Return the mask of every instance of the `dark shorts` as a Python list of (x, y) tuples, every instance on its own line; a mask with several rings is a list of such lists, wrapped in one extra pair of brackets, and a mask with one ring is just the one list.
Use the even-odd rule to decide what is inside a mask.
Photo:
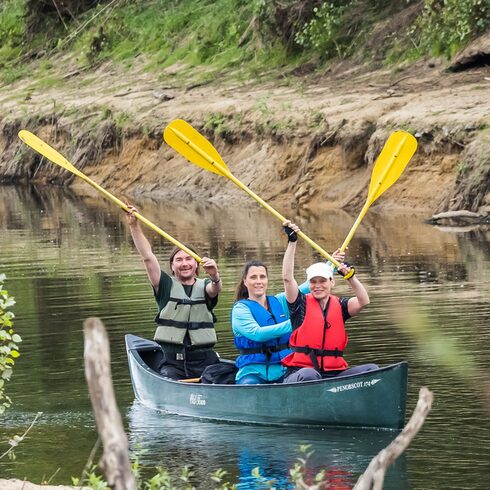
[(284, 378), (284, 382), (295, 382), (329, 378), (334, 378), (338, 376), (345, 376), (359, 374), (380, 368), (379, 366), (373, 363), (350, 367), (349, 367), (344, 370), (336, 370), (321, 372), (312, 367), (308, 368), (289, 367)]
[(211, 349), (205, 349), (207, 350), (192, 351), (188, 351), (184, 354), (166, 353), (164, 350), (162, 360), (159, 366), (159, 371), (161, 375), (176, 380), (201, 377), (204, 370), (207, 366), (215, 364), (219, 362), (219, 359), (216, 353)]

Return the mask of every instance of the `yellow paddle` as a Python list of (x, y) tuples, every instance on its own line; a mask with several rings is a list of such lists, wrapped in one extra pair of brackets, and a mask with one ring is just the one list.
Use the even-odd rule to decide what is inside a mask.
[[(58, 152), (38, 137), (30, 132), (25, 130), (21, 130), (18, 135), (21, 140), (36, 151), (54, 163), (71, 172), (82, 179), (102, 194), (107, 198), (112, 201), (125, 211), (129, 213), (130, 209), (127, 205), (94, 182), (75, 167)], [(155, 225), (147, 219), (135, 211), (134, 216), (150, 228), (191, 256), (198, 262), (202, 264), (202, 259), (191, 250)]]
[(358, 217), (340, 248), (341, 251), (345, 251), (361, 221), (367, 212), (371, 204), (397, 180), (405, 168), (415, 152), (417, 147), (417, 142), (414, 136), (408, 133), (401, 131), (396, 131), (390, 135), (375, 163), (372, 173), (367, 200)]
[[(282, 222), (286, 222), (286, 218), (279, 213), (241, 182), (232, 174), (213, 145), (195, 129), (185, 121), (179, 119), (171, 122), (164, 130), (164, 141), (191, 162), (207, 170), (230, 179), (234, 183), (240, 188), (246, 192), (262, 206), (270, 212)], [(331, 262), (338, 268), (341, 264), (301, 231), (297, 234), (323, 256)]]

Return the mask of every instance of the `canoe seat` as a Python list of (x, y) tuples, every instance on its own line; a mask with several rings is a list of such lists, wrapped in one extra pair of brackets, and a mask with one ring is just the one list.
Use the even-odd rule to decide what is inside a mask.
[(199, 377), (195, 378), (193, 378), (183, 379), (179, 380), (179, 381), (187, 383), (199, 383), (201, 382), (201, 378)]

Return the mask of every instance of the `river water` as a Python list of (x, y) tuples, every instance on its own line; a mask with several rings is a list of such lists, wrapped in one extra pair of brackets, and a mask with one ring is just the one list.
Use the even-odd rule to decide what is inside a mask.
[[(259, 466), (265, 478), (275, 479), (276, 488), (289, 488), (286, 475), (299, 455), (300, 445), (311, 444), (310, 475), (323, 468), (334, 489), (350, 489), (371, 459), (397, 435), (389, 431), (273, 428), (214, 423), (157, 414), (134, 402), (124, 347), (125, 332), (151, 338), (156, 310), (144, 270), (126, 229), (122, 212), (97, 196), (77, 198), (58, 189), (0, 187), (0, 272), (8, 275), (4, 287), (16, 298), (14, 330), (22, 336), (21, 354), (6, 390), (15, 403), (0, 419), (0, 452), (8, 448), (7, 439), (26, 430), (38, 411), (43, 414), (16, 451), (16, 461), (0, 460), (0, 478), (26, 478), (32, 482), (70, 483), (70, 476), (80, 476), (97, 438), (83, 370), (83, 321), (92, 315), (102, 318), (111, 340), (112, 371), (118, 402), (127, 431), (132, 453), (149, 476), (161, 465), (172, 471), (186, 464), (192, 467), (200, 488), (213, 488), (207, 475), (221, 467), (228, 472), (227, 478), (241, 489), (266, 488), (264, 481), (251, 476), (252, 468)], [(409, 361), (408, 419), (416, 403), (420, 387), (427, 386), (434, 392), (434, 406), (421, 432), (387, 475), (385, 489), (487, 489), (490, 475), (490, 401), (483, 391), (490, 381), (490, 331), (489, 327), (490, 253), (488, 231), (465, 229), (439, 229), (423, 223), (423, 214), (369, 211), (350, 245), (348, 256), (370, 293), (371, 303), (367, 310), (348, 323), (350, 341), (347, 357), (351, 364), (374, 362), (384, 365), (402, 360)], [(270, 265), (270, 293), (281, 291), (280, 270), (285, 241), (278, 221), (256, 205), (219, 206), (197, 201), (181, 207), (148, 201), (138, 203), (142, 214), (180, 241), (194, 245), (201, 255), (209, 255), (218, 261), (225, 286), (217, 308), (219, 339), (217, 349), (223, 357), (235, 357), (228, 317), (243, 262), (256, 257)], [(330, 213), (317, 217), (294, 218), (306, 233), (329, 251), (341, 244), (355, 218), (344, 212)], [(164, 267), (171, 245), (148, 229), (156, 253)], [(316, 255), (304, 242), (298, 249), (297, 278)], [(334, 290), (339, 294), (349, 293), (340, 279)]]

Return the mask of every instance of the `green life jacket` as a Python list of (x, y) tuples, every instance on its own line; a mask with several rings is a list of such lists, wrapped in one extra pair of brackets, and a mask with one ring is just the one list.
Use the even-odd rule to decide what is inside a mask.
[(173, 277), (169, 301), (156, 317), (156, 321), (158, 325), (154, 338), (156, 342), (184, 345), (184, 338), (188, 331), (190, 340), (192, 346), (201, 346), (212, 347), (217, 341), (216, 332), (214, 328), (214, 318), (212, 313), (207, 306), (205, 294), (205, 280), (197, 278), (192, 288), (191, 297), (187, 295), (182, 284)]

